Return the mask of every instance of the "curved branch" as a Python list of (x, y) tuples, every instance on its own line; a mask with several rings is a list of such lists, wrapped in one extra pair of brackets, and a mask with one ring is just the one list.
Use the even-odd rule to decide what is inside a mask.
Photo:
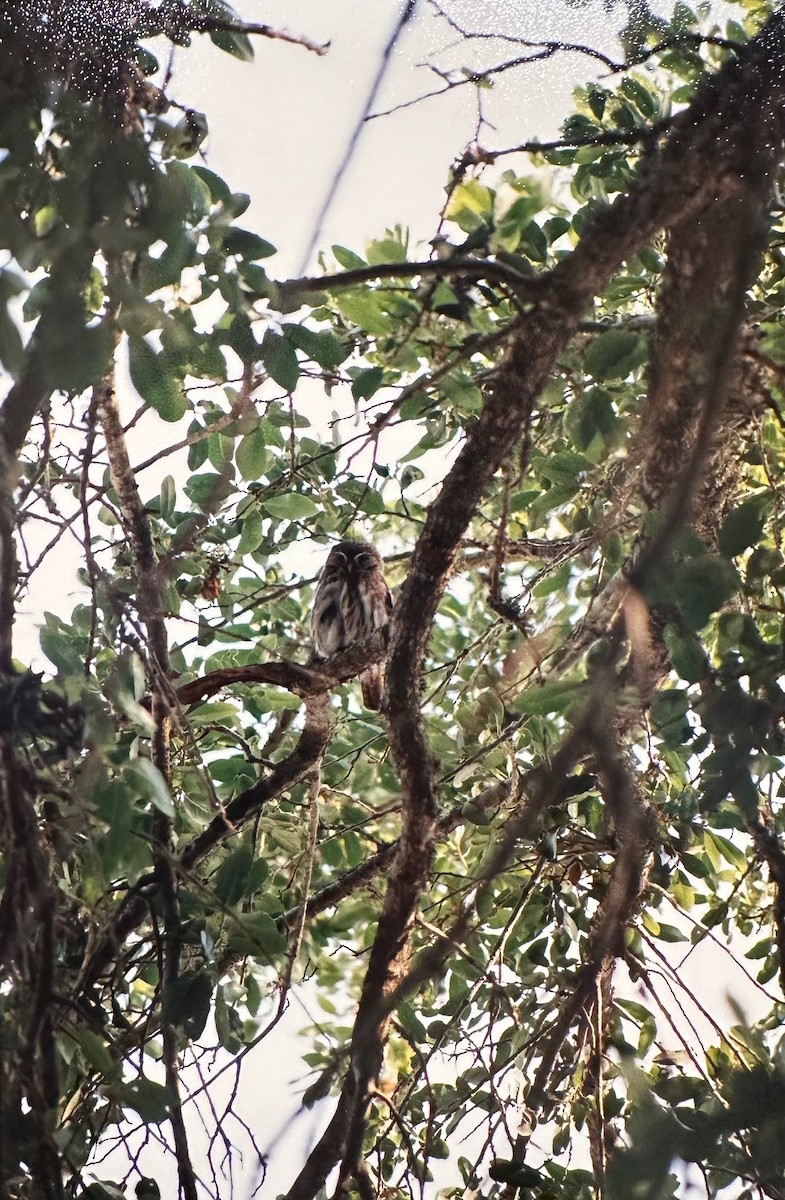
[(223, 668), (206, 674), (179, 686), (174, 693), (181, 704), (190, 705), (213, 695), (233, 685), (245, 683), (268, 683), (281, 686), (294, 694), (305, 698), (321, 694), (355, 677), (369, 666), (382, 660), (386, 653), (385, 638), (383, 632), (377, 632), (364, 641), (325, 660), (304, 665), (285, 660), (279, 662), (250, 664), (244, 666)]
[(495, 260), (464, 256), (455, 256), (450, 258), (410, 262), (375, 264), (319, 276), (286, 280), (278, 283), (283, 297), (288, 298), (298, 295), (347, 288), (379, 279), (404, 279), (426, 277), (459, 276), (509, 284), (524, 299), (535, 299), (542, 295), (548, 279), (547, 273), (535, 276), (527, 275)]

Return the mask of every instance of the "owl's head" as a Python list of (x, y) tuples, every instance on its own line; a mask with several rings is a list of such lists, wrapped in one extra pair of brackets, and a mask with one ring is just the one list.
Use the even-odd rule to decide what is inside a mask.
[(383, 569), (383, 565), (381, 557), (374, 547), (368, 543), (347, 540), (343, 540), (332, 548), (328, 557), (327, 566), (344, 569), (353, 574), (364, 574)]

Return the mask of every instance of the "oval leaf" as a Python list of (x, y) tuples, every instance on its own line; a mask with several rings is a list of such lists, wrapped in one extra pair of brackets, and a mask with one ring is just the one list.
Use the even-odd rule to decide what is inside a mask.
[(126, 777), (130, 776), (141, 792), (142, 796), (167, 817), (174, 817), (174, 808), (170, 792), (164, 779), (157, 767), (149, 759), (137, 758), (126, 764), (123, 773)]
[(129, 367), (131, 379), (136, 390), (144, 401), (159, 414), (163, 420), (173, 422), (183, 418), (188, 406), (181, 383), (167, 366), (165, 356), (156, 352), (143, 337), (129, 337)]
[(272, 497), (263, 501), (263, 506), (270, 515), (279, 519), (298, 520), (313, 517), (318, 511), (316, 504), (306, 496), (294, 492)]

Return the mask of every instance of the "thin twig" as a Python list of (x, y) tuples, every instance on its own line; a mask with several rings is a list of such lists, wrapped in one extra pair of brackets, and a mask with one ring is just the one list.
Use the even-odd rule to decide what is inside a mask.
[(328, 186), (313, 225), (312, 231), (303, 254), (302, 263), (302, 271), (306, 268), (320, 238), (324, 221), (332, 205), (346, 171), (353, 157), (366, 119), (386, 75), (397, 43), (405, 26), (413, 17), (416, 10), (417, 0), (403, 0), (402, 10), (382, 51), (378, 68), (358, 119), (355, 124), (342, 157)]

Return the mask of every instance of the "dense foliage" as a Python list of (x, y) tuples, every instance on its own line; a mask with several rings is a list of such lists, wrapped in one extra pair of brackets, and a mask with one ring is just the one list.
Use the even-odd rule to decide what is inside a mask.
[[(625, 32), (626, 64), (580, 91), (558, 142), (510, 150), (473, 144), (456, 159), (433, 255), (418, 256), (402, 230), (325, 253), (320, 277), (276, 282), (274, 247), (241, 223), (248, 204), (199, 157), (207, 123), (153, 85), (152, 36), (184, 46), (199, 32), (242, 59), (251, 56), (249, 32), (220, 0), (64, 6), (12, 0), (0, 16), (0, 358), (7, 383), (0, 415), (0, 1047), (0, 1180), (8, 1197), (155, 1197), (172, 1155), (185, 1197), (229, 1195), (243, 1137), (259, 1156), (251, 1172), (262, 1187), (269, 1116), (245, 1128), (234, 1097), (213, 1099), (210, 1049), (262, 1079), (293, 989), (306, 989), (320, 1015), (300, 1042), (302, 1104), (324, 1110), (325, 1133), (292, 1169), (291, 1200), (325, 1193), (395, 1196), (437, 1189), (539, 1197), (785, 1196), (785, 949), (783, 419), (785, 232), (778, 190), (785, 21), (762, 0), (745, 0), (723, 29), (679, 3), (670, 22), (641, 15)], [(344, 535), (374, 541), (396, 597), (383, 713), (363, 710), (355, 676), (386, 652), (380, 637), (319, 664), (310, 655), (309, 613), (316, 576), (331, 544)], [(50, 592), (75, 591), (74, 612), (40, 614), (43, 678), (14, 649), (43, 576)], [(706, 995), (689, 982), (689, 960), (700, 958), (716, 979)], [(729, 1019), (723, 980), (754, 1007)]]

